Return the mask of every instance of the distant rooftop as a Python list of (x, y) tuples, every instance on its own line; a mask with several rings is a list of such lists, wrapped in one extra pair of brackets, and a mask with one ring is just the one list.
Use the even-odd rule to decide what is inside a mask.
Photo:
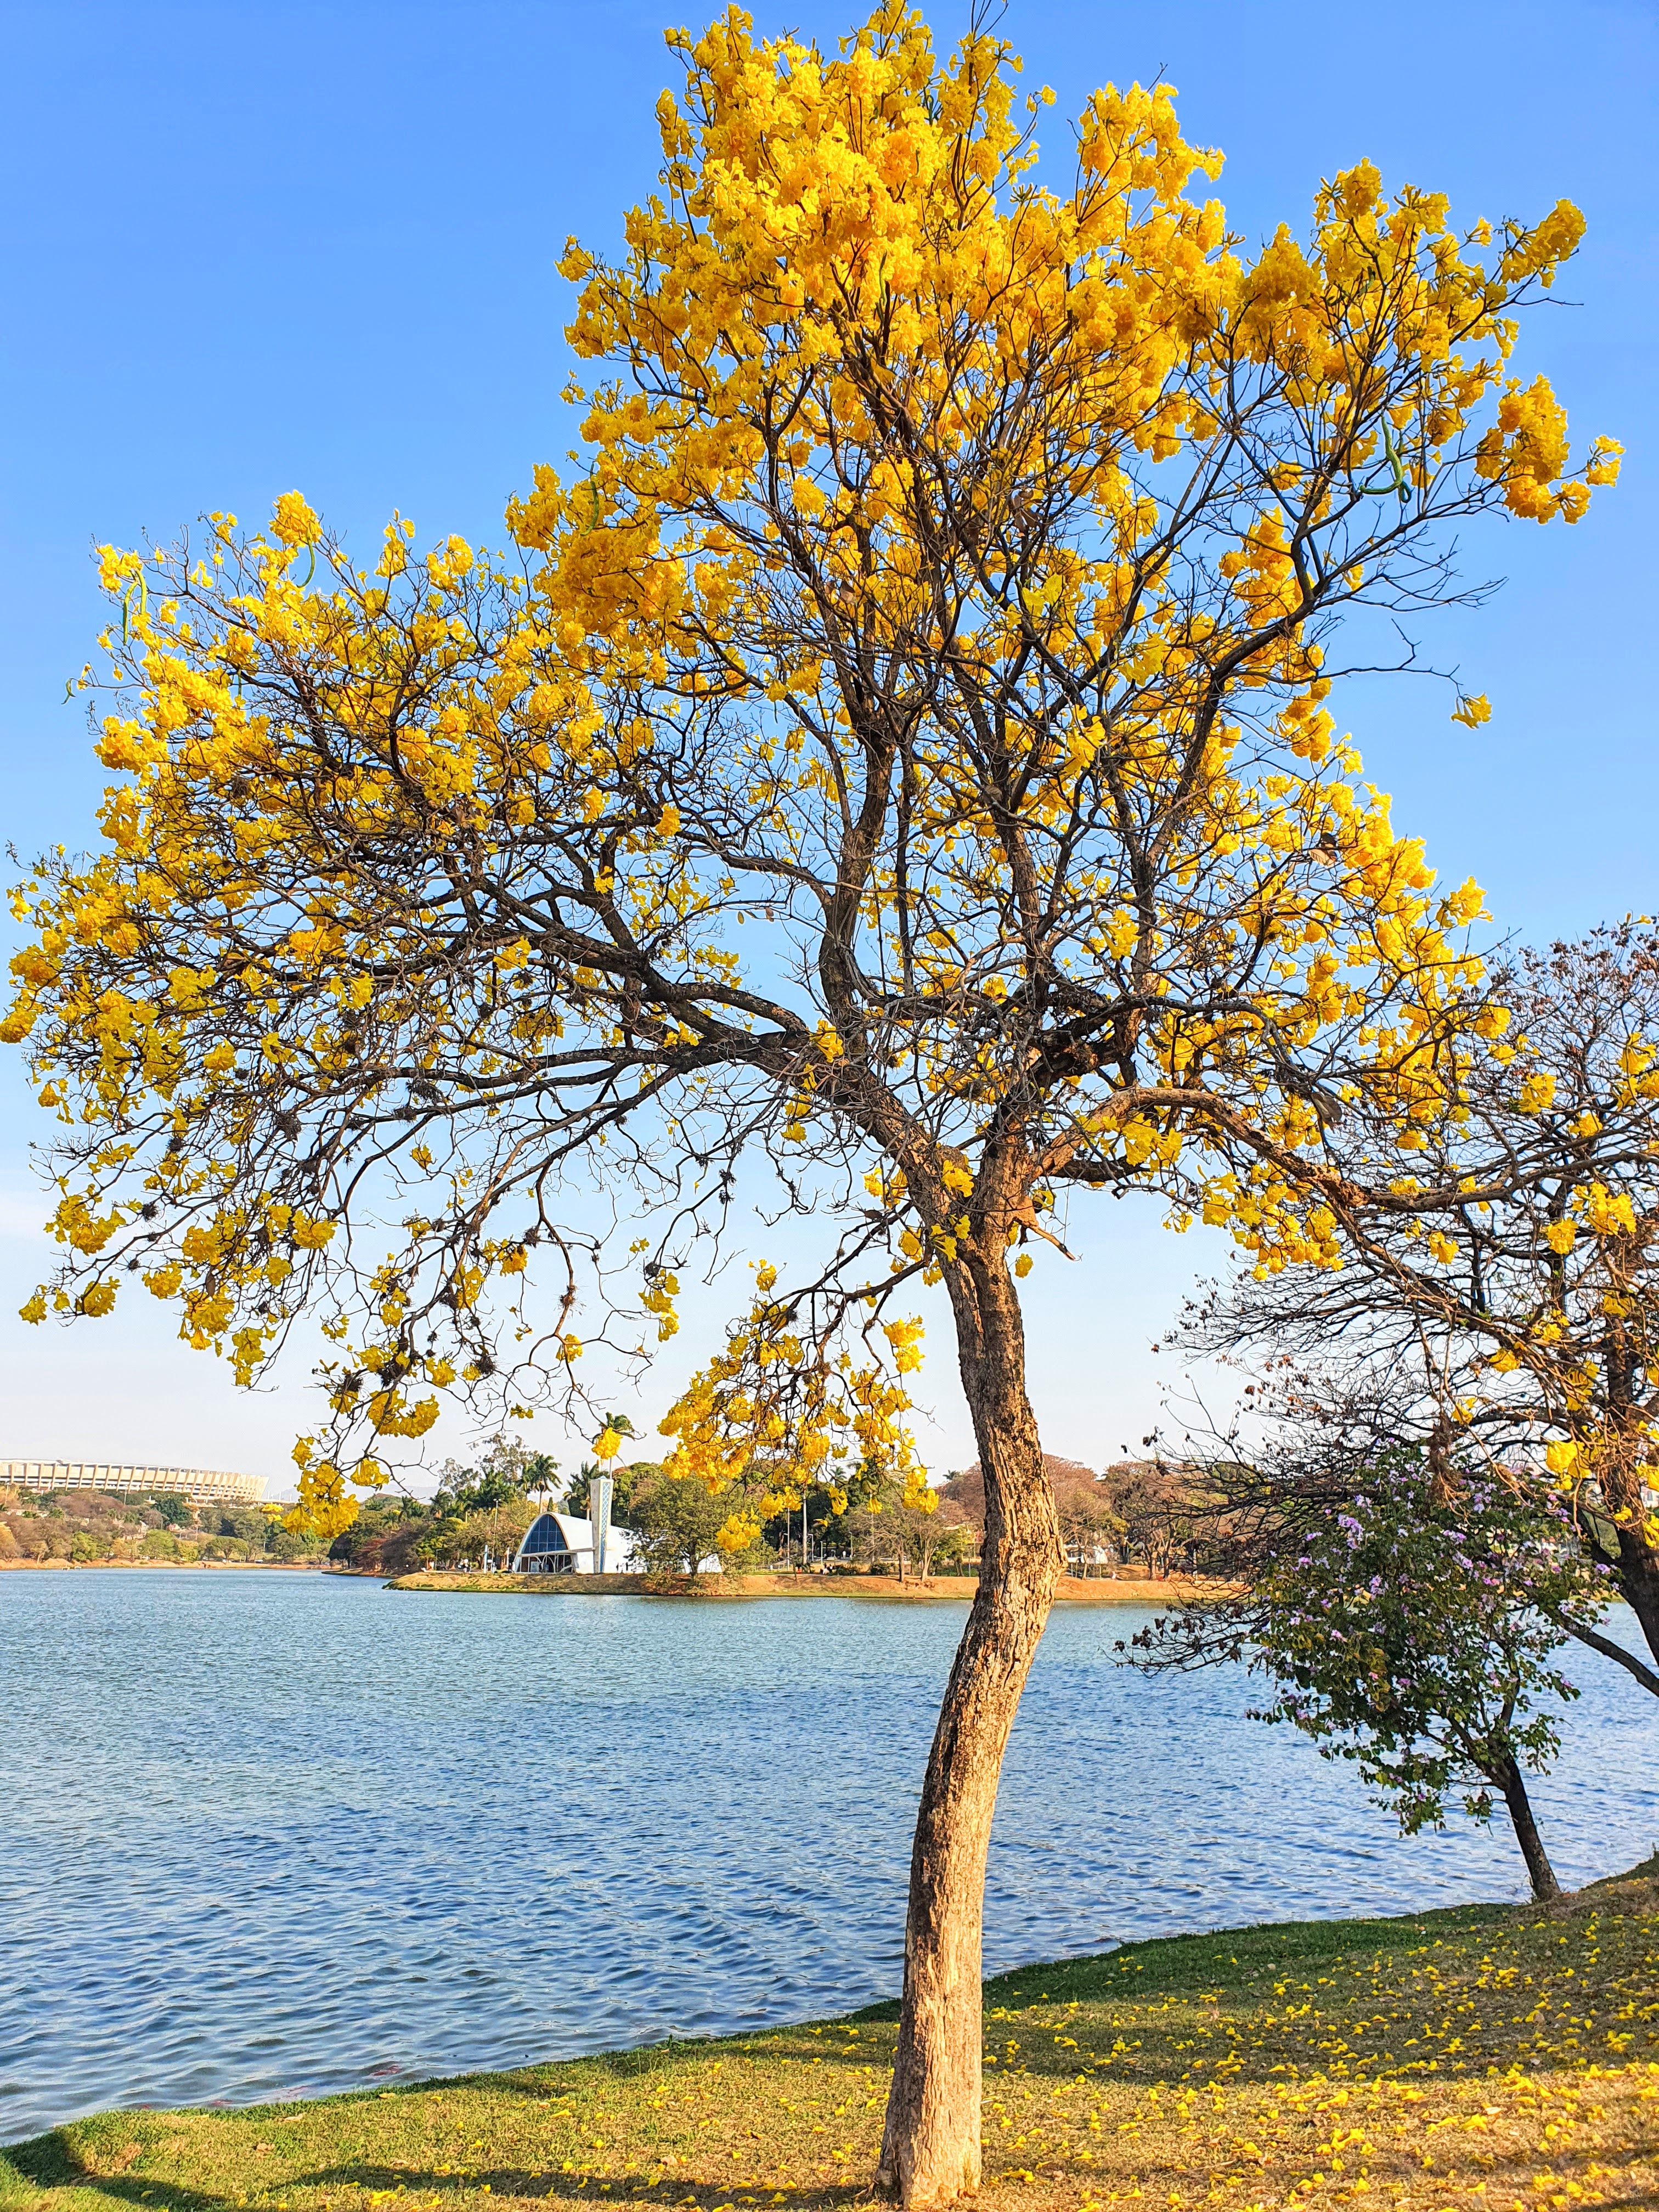
[(0, 1485), (36, 1492), (81, 1489), (131, 1494), (168, 1493), (180, 1495), (193, 1504), (209, 1502), (252, 1504), (263, 1503), (267, 1479), (234, 1472), (161, 1466), (27, 1459), (0, 1460)]

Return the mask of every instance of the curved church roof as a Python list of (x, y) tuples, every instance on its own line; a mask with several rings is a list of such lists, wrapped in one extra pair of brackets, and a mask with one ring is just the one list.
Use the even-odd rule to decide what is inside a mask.
[[(544, 1510), (532, 1522), (514, 1559), (514, 1571), (523, 1571), (526, 1563), (568, 1559), (575, 1572), (594, 1572), (594, 1532), (590, 1518)], [(605, 1533), (606, 1572), (629, 1572), (633, 1567), (633, 1532), (612, 1522)]]
[[(520, 1548), (520, 1556), (540, 1556), (566, 1553), (577, 1548), (561, 1525), (568, 1517), (545, 1510), (533, 1521), (526, 1534)], [(591, 1522), (578, 1523), (586, 1534), (587, 1549), (592, 1547)]]

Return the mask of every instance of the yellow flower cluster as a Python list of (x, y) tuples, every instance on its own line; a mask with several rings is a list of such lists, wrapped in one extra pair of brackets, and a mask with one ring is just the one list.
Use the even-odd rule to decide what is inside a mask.
[[(538, 1164), (696, 1180), (716, 1147), (764, 1140), (781, 1173), (809, 1179), (827, 1146), (871, 1156), (895, 1274), (1006, 1266), (1059, 1188), (1142, 1182), (1231, 1232), (1264, 1272), (1340, 1258), (1343, 1197), (1318, 1170), (1325, 1130), (1357, 1097), (1408, 1148), (1457, 1093), (1476, 964), (1462, 948), (1480, 890), (1443, 887), (1335, 725), (1319, 631), (1361, 589), (1386, 599), (1434, 525), (1480, 504), (1572, 521), (1618, 463), (1607, 440), (1576, 465), (1548, 384), (1511, 378), (1516, 312), (1576, 248), (1583, 222), (1565, 203), (1534, 227), (1455, 234), (1443, 199), (1349, 168), (1251, 258), (1191, 187), (1220, 161), (1182, 139), (1170, 86), (1103, 88), (1084, 107), (1063, 183), (1037, 177), (1036, 100), (1018, 106), (1013, 56), (979, 17), (945, 62), (914, 9), (883, 0), (833, 56), (728, 12), (699, 38), (675, 33), (685, 88), (660, 104), (661, 189), (630, 212), (617, 262), (569, 246), (586, 474), (539, 468), (508, 510), (512, 557), (392, 519), (372, 570), (355, 566), (297, 490), (251, 536), (217, 514), (196, 553), (101, 550), (113, 701), (97, 743), (112, 775), (94, 859), (54, 855), (17, 895), (16, 996), (0, 1037), (29, 1043), (42, 1099), (71, 1130), (56, 1223), (64, 1270), (24, 1311), (107, 1312), (131, 1271), (248, 1382), (308, 1305), (325, 1310), (333, 1415), (366, 1451), (428, 1429), (445, 1389), (507, 1389), (486, 1317), (504, 1297), (523, 1343), (532, 1251), (562, 1232), (539, 1213)], [(848, 1453), (908, 1470), (901, 1377), (921, 1355), (903, 1324), (868, 1362), (836, 1356), (766, 1294), (671, 1416), (681, 1468), (720, 1488), (781, 1453), (807, 1478)], [(335, 1222), (392, 1188), (394, 1252), (368, 1261)], [(574, 1389), (574, 1267), (555, 1328), (522, 1356)], [(301, 1477), (307, 1513), (343, 1512), (343, 1435)], [(638, 1293), (647, 1334), (674, 1335), (678, 1282), (665, 1263)], [(1602, 1238), (1620, 1231), (1617, 1196), (1587, 1194), (1573, 1219)], [(777, 928), (811, 947), (784, 976)], [(492, 1222), (536, 1188), (528, 1224)]]
[[(880, 1358), (859, 1363), (848, 1352), (832, 1357), (821, 1331), (809, 1332), (793, 1302), (775, 1297), (776, 1273), (768, 1263), (757, 1270), (757, 1293), (746, 1320), (732, 1329), (724, 1349), (696, 1375), (659, 1424), (660, 1433), (675, 1440), (664, 1471), (674, 1479), (702, 1480), (714, 1495), (736, 1486), (757, 1493), (768, 1514), (798, 1503), (805, 1486), (826, 1488), (840, 1511), (854, 1476), (883, 1475), (902, 1483), (905, 1504), (928, 1511), (937, 1504), (903, 1419), (911, 1401)], [(921, 1365), (922, 1324), (914, 1318), (884, 1326), (898, 1375)]]

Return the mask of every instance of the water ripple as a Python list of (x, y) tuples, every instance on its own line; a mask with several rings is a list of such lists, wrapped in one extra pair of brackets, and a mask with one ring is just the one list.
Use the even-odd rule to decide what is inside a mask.
[[(900, 1974), (904, 1884), (918, 1780), (963, 1611), (825, 1600), (744, 1604), (384, 1594), (375, 1583), (313, 1575), (87, 1571), (0, 1576), (0, 1674), (9, 1694), (0, 1770), (9, 1832), (0, 1873), (8, 1977), (0, 2001), (0, 2140), (104, 2106), (248, 2101), (828, 2014), (893, 1991)], [(1246, 1723), (1247, 1688), (1235, 1673), (1150, 1683), (1115, 1668), (1111, 1646), (1137, 1616), (1073, 1609), (1054, 1618), (1011, 1743), (992, 1849), (985, 1923), (988, 1968), (1092, 1950), (1128, 1937), (1303, 1915), (1389, 1911), (1522, 1891), (1508, 1835), (1468, 1828), (1402, 1842), (1354, 1779), (1290, 1734)], [(1537, 1790), (1540, 1823), (1564, 1881), (1582, 1881), (1640, 1857), (1659, 1832), (1653, 1705), (1602, 1662), (1587, 1659), (1563, 1768)]]

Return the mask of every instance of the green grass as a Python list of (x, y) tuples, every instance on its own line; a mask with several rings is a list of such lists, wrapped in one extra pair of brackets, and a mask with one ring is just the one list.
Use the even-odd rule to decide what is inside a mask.
[[(1295, 1923), (1154, 1942), (998, 1978), (985, 1990), (985, 2207), (1362, 2204), (1399, 2209), (1659, 2204), (1659, 1920), (1651, 1882), (1625, 1883), (1552, 1914), (1491, 1905), (1387, 1920)], [(886, 2094), (896, 2008), (887, 2004), (837, 2021), (244, 2112), (104, 2113), (13, 2148), (0, 2205), (55, 2212), (489, 2212), (498, 2204), (832, 2208), (866, 2201)]]

